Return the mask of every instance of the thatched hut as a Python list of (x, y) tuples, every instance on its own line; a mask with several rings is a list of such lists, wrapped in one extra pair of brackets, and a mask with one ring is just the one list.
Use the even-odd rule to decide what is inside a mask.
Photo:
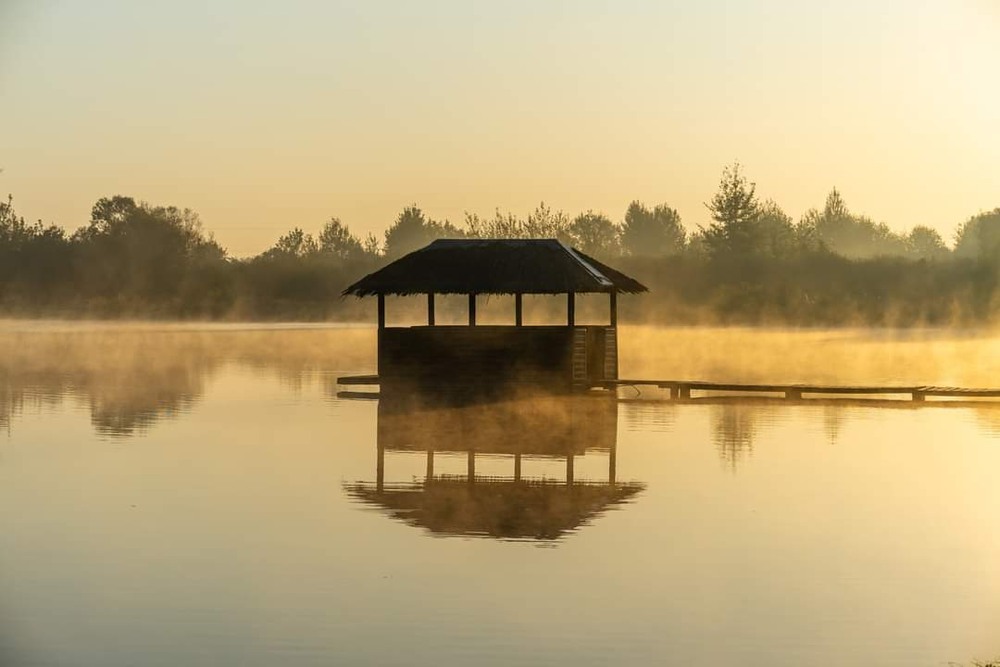
[[(415, 408), (380, 400), (378, 410), (377, 449), (375, 481), (356, 481), (342, 485), (351, 498), (401, 521), (443, 536), (483, 536), (503, 539), (554, 540), (580, 528), (611, 509), (633, 501), (645, 487), (641, 482), (617, 480), (616, 463), (617, 403), (592, 396), (553, 396), (542, 399), (503, 401), (486, 406)], [(576, 474), (575, 459), (589, 454), (607, 457), (607, 479), (594, 479)], [(436, 454), (465, 454), (466, 474), (443, 474), (435, 469)], [(531, 475), (534, 462), (565, 462), (564, 480), (548, 466), (545, 476)], [(412, 454), (426, 451), (426, 470), (422, 479), (412, 474)], [(391, 460), (387, 476), (387, 454), (396, 453), (409, 470), (403, 475), (394, 467), (401, 461)], [(487, 458), (492, 475), (477, 470), (477, 459)], [(511, 474), (497, 474), (497, 463), (507, 458)], [(445, 468), (454, 463), (454, 456), (446, 457)], [(527, 463), (526, 474), (522, 474), (522, 462)], [(583, 468), (593, 475), (593, 465)]]
[[(617, 294), (647, 292), (643, 284), (555, 239), (491, 240), (464, 240), (440, 239), (395, 261), (346, 288), (345, 295), (378, 297), (378, 372), (380, 385), (410, 383), (421, 387), (463, 386), (494, 387), (516, 383), (522, 386), (549, 391), (585, 389), (617, 378)], [(563, 326), (524, 326), (523, 321), (522, 295), (567, 295), (567, 321)], [(385, 327), (385, 295), (427, 295), (427, 326)], [(514, 323), (508, 326), (476, 326), (476, 300), (479, 295), (514, 295), (515, 303)], [(583, 293), (605, 293), (609, 295), (609, 325), (580, 325), (575, 322), (575, 295)], [(468, 326), (440, 326), (435, 323), (435, 294), (468, 295)]]

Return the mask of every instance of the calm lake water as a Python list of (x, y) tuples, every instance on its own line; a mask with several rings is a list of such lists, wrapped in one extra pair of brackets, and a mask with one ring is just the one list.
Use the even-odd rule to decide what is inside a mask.
[[(656, 391), (622, 388), (619, 401), (587, 398), (502, 404), (461, 410), (411, 410), (383, 401), (338, 398), (337, 375), (374, 371), (375, 342), (372, 328), (0, 323), (0, 666), (340, 665), (939, 665), (1000, 656), (1000, 404), (799, 403), (721, 398), (672, 404)], [(1000, 385), (1000, 337), (988, 333), (622, 328), (621, 376), (729, 381)]]

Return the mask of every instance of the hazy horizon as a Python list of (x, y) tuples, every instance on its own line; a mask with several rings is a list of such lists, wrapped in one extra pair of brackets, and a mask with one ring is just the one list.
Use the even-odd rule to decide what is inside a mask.
[(294, 225), (313, 232), (335, 215), (359, 234), (381, 233), (405, 206), (416, 203), (432, 218), (460, 222), (466, 211), (488, 216), (497, 207), (524, 216), (542, 201), (569, 214), (594, 209), (619, 220), (630, 201), (666, 202), (678, 210), (688, 230), (709, 222), (708, 202), (724, 165), (738, 159), (763, 198), (772, 198), (796, 219), (837, 186), (853, 209), (900, 231), (921, 224), (937, 229), (949, 242), (957, 224), (1000, 203), (994, 163), (1000, 154), (1000, 94), (991, 81), (1000, 57), (1000, 10), (985, 0), (870, 5), (857, 1), (828, 6), (789, 2), (587, 3), (288, 3), (278, 6), (224, 2), (139, 6), (117, 0), (85, 3), (7, 1), (0, 8), (0, 82), (7, 102), (0, 109), (0, 193), (13, 193), (19, 212), (72, 229), (85, 224), (97, 198), (117, 194), (194, 209), (220, 242), (238, 257), (259, 252)]

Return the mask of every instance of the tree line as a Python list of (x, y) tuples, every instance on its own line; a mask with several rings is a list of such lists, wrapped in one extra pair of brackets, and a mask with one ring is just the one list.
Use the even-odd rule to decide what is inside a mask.
[(121, 195), (97, 200), (87, 224), (69, 234), (63, 227), (28, 222), (15, 211), (12, 198), (0, 203), (0, 311), (11, 316), (55, 316), (268, 319), (366, 319), (368, 311), (352, 299), (339, 299), (344, 287), (366, 273), (437, 238), (558, 238), (590, 255), (612, 262), (648, 285), (653, 294), (625, 307), (624, 317), (661, 322), (711, 322), (896, 325), (991, 322), (1000, 311), (1000, 209), (976, 214), (956, 228), (953, 248), (931, 227), (917, 226), (903, 234), (850, 210), (838, 190), (831, 190), (823, 207), (809, 210), (796, 222), (775, 202), (761, 197), (737, 164), (725, 167), (716, 193), (706, 204), (711, 222), (688, 231), (674, 207), (631, 202), (619, 223), (601, 212), (587, 211), (573, 217), (542, 204), (524, 218), (497, 210), (491, 217), (467, 214), (460, 224), (432, 219), (415, 205), (404, 209), (381, 236), (360, 237), (333, 217), (314, 235), (294, 227), (256, 257), (234, 258), (204, 229), (196, 212), (171, 206), (156, 206)]

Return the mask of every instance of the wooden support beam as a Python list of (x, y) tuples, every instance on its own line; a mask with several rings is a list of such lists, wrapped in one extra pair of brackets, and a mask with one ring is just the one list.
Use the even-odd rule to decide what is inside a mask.
[(913, 391), (912, 394), (912, 400), (916, 402), (921, 402), (925, 401), (926, 395), (923, 391)]
[(468, 480), (469, 484), (474, 484), (476, 472), (475, 471), (475, 450), (469, 450), (467, 457), (467, 472)]
[(434, 475), (434, 451), (429, 449), (426, 453), (426, 467), (425, 480), (432, 480)]
[(515, 295), (515, 326), (523, 326), (523, 296), (520, 292)]
[(572, 486), (574, 483), (574, 458), (573, 454), (568, 454), (566, 461), (566, 482), (567, 486)]
[(802, 400), (802, 392), (798, 389), (787, 389), (784, 394), (786, 399), (795, 400)]
[(521, 457), (521, 453), (515, 453), (514, 458), (514, 481), (518, 483), (521, 479), (521, 464), (522, 462)]
[(476, 326), (476, 294), (468, 294), (468, 320), (469, 326)]
[(384, 329), (386, 324), (385, 313), (385, 298), (384, 294), (377, 294), (377, 320), (379, 329)]
[(376, 481), (376, 491), (380, 494), (383, 490), (384, 486), (385, 458), (385, 450), (383, 446), (377, 445)]
[(614, 486), (616, 483), (617, 454), (616, 452), (617, 448), (616, 439), (613, 439), (610, 445), (609, 456), (608, 484)]
[(427, 322), (429, 326), (435, 326), (435, 301), (433, 293), (427, 293)]
[(570, 291), (567, 295), (567, 322), (568, 326), (575, 326), (575, 293)]
[(616, 327), (618, 318), (617, 297), (617, 290), (612, 290), (609, 295), (610, 299), (610, 327)]

